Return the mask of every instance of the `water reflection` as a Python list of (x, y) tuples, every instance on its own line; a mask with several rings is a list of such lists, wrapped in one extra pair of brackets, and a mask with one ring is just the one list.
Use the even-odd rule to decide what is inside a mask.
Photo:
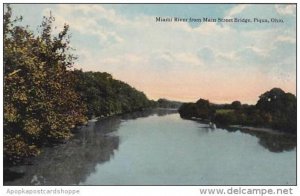
[[(76, 185), (80, 184), (95, 185), (135, 185), (139, 184), (156, 185), (181, 185), (185, 184), (204, 185), (248, 184), (246, 185), (295, 184), (295, 151), (284, 152), (296, 148), (296, 137), (289, 135), (246, 130), (234, 128), (224, 130), (213, 129), (206, 123), (181, 119), (175, 110), (148, 110), (112, 117), (89, 123), (89, 126), (80, 128), (71, 140), (64, 144), (44, 149), (42, 154), (32, 160), (32, 165), (26, 165), (10, 168), (10, 172), (4, 170), (4, 185)], [(260, 145), (272, 152), (282, 152), (284, 153), (271, 153), (258, 146)], [(258, 137), (258, 145), (256, 140), (253, 136)], [(132, 121), (138, 118), (142, 119)]]
[[(52, 148), (47, 148), (43, 150), (42, 154), (34, 159), (32, 165), (20, 166), (9, 169), (13, 172), (24, 173), (23, 177), (14, 181), (12, 184), (24, 185), (64, 185), (77, 184), (88, 176), (90, 173), (95, 172), (95, 166), (99, 163), (108, 161), (114, 153), (114, 149), (118, 149), (119, 142), (119, 138), (115, 136), (107, 136), (105, 133), (116, 130), (120, 124), (120, 119), (113, 118), (102, 121), (102, 123), (92, 123), (86, 128), (78, 132), (75, 137), (65, 144), (59, 145)], [(11, 184), (8, 180), (5, 185)]]
[[(220, 129), (213, 129), (207, 124), (200, 122), (181, 119), (178, 114), (172, 114), (161, 117), (157, 115), (122, 123), (122, 125), (116, 134), (120, 137), (121, 142), (119, 148), (113, 159), (102, 165), (98, 165), (96, 172), (91, 174), (86, 180), (79, 183), (85, 185), (288, 185), (295, 184), (295, 162), (295, 150), (279, 153), (274, 153), (264, 149), (270, 146), (268, 142), (265, 147), (258, 143), (259, 139), (251, 135), (239, 131), (235, 132), (230, 132)], [(274, 135), (268, 134), (262, 135), (256, 134), (263, 138), (269, 138), (271, 142)], [(160, 113), (164, 116), (164, 111)]]
[[(282, 133), (270, 130), (269, 131), (259, 130), (252, 130), (247, 128), (227, 127), (218, 127), (224, 129), (230, 132), (234, 132), (239, 131), (243, 133), (249, 134), (258, 138), (259, 139), (258, 143), (262, 146), (267, 149), (271, 152), (276, 152), (276, 153), (280, 152), (293, 150), (296, 148), (297, 144), (297, 136), (295, 135)], [(192, 120), (199, 123), (200, 125), (199, 129), (200, 128), (201, 130), (205, 130), (206, 133), (214, 131), (214, 129), (213, 129), (209, 126), (208, 121), (196, 120)]]
[(159, 116), (163, 116), (171, 114), (178, 113), (178, 111), (174, 109), (151, 109), (147, 110), (140, 111), (124, 114), (120, 117), (124, 120), (127, 120), (140, 118), (147, 117), (155, 115)]
[(244, 133), (249, 134), (258, 138), (259, 139), (258, 143), (262, 146), (267, 149), (271, 152), (275, 152), (277, 153), (285, 151), (289, 151), (295, 149), (297, 145), (297, 139), (296, 135), (286, 134), (282, 133), (258, 131), (252, 131), (247, 129), (233, 128), (228, 128), (228, 127), (225, 129), (231, 132), (240, 131)]
[(118, 136), (111, 134), (119, 129), (122, 120), (127, 120), (150, 116), (156, 114), (160, 116), (178, 112), (174, 110), (144, 110), (146, 111), (135, 112), (131, 113), (99, 120), (95, 122), (90, 122), (87, 127), (84, 127), (76, 131), (73, 138), (66, 143), (55, 146), (51, 148), (44, 148), (40, 156), (32, 159), (30, 165), (17, 166), (9, 168), (5, 168), (4, 177), (4, 184), (7, 185), (76, 185), (81, 181), (85, 181), (86, 177), (95, 172), (96, 165), (110, 160), (113, 156), (115, 150), (118, 150), (120, 140)]

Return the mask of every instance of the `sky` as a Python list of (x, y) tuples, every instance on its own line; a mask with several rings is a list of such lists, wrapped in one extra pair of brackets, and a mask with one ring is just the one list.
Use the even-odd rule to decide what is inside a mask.
[[(71, 46), (75, 49), (74, 53), (79, 57), (74, 67), (86, 71), (98, 71), (111, 73), (115, 79), (124, 81), (137, 89), (142, 91), (151, 99), (165, 98), (173, 100), (194, 102), (200, 98), (208, 99), (215, 103), (230, 103), (235, 100), (239, 100), (243, 103), (256, 103), (260, 95), (274, 87), (278, 87), (287, 92), (296, 93), (296, 5), (285, 4), (169, 4), (39, 4), (15, 4), (11, 6), (16, 16), (23, 15), (23, 25), (29, 25), (34, 32), (42, 20), (42, 16), (49, 16), (50, 10), (55, 19), (54, 25), (58, 27), (54, 33), (59, 31), (65, 23), (70, 24)], [(156, 22), (156, 17), (205, 18), (239, 18), (282, 19), (284, 23), (251, 23), (189, 22)]]

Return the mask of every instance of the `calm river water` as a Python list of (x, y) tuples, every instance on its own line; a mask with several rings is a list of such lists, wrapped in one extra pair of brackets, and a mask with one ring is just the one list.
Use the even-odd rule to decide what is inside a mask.
[(296, 147), (295, 138), (291, 136), (258, 132), (247, 132), (240, 130), (210, 129), (206, 124), (194, 121), (181, 119), (177, 112), (169, 110), (153, 110), (109, 118), (95, 122), (90, 122), (88, 126), (79, 130), (69, 142), (53, 147), (44, 149), (41, 155), (31, 160), (32, 164), (10, 168), (11, 173), (7, 175), (4, 185), (296, 185)]

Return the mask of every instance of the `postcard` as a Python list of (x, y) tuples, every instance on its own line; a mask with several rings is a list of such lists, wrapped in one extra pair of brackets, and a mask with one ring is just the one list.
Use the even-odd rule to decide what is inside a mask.
[(296, 3), (275, 4), (148, 4), (144, 3), (126, 4), (16, 4), (3, 4), (3, 121), (3, 182), (4, 186), (129, 186), (249, 186), (295, 186), (297, 177), (296, 149), (297, 145), (296, 50)]

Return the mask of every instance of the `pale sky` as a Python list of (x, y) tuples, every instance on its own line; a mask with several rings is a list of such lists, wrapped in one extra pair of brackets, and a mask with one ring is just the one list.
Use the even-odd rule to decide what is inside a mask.
[[(64, 4), (54, 5), (19, 4), (12, 6), (14, 13), (24, 17), (23, 24), (28, 24), (33, 31), (41, 22), (43, 15), (49, 16), (50, 10), (56, 19), (55, 24), (60, 30), (64, 23), (70, 24), (70, 31), (72, 35), (71, 44), (79, 58), (75, 63), (77, 68), (81, 68), (85, 71), (98, 71), (111, 73), (114, 78), (124, 81), (142, 91), (151, 99), (165, 98), (173, 100), (188, 101), (195, 101), (200, 98), (204, 98), (216, 103), (229, 102), (239, 100), (244, 103), (256, 103), (260, 94), (274, 87), (278, 87), (288, 92), (295, 94), (296, 90), (296, 6), (287, 4), (282, 5), (262, 4), (251, 5), (239, 4), (200, 4), (180, 5), (148, 4), (120, 5), (100, 4), (94, 5)], [(162, 17), (225, 18), (278, 18), (283, 19), (285, 23), (191, 23), (181, 22), (163, 23), (155, 22), (155, 17)]]

